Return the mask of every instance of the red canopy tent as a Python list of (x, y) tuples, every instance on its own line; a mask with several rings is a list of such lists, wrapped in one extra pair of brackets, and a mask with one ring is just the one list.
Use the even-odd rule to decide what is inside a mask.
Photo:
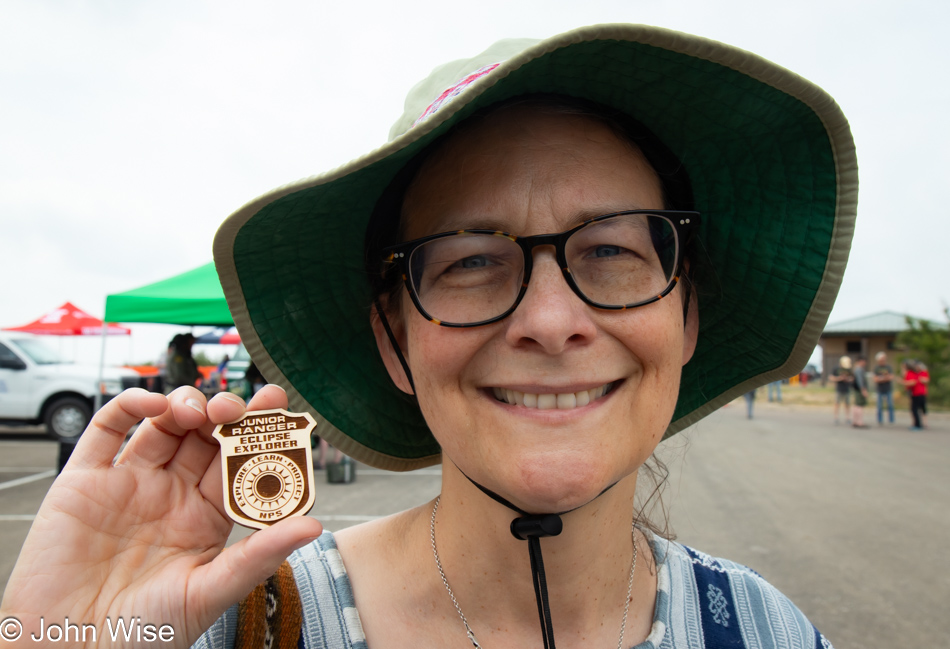
[(5, 331), (19, 331), (33, 334), (66, 336), (89, 335), (130, 335), (131, 329), (110, 323), (104, 329), (103, 321), (85, 312), (68, 301), (61, 306), (47, 313), (31, 323), (17, 327), (6, 327)]

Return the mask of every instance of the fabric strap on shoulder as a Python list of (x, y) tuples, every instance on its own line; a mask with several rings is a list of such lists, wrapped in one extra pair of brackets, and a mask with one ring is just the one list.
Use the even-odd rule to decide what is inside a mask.
[(300, 637), (303, 619), (301, 601), (291, 565), (285, 560), (274, 574), (256, 587), (238, 605), (238, 623), (234, 649), (259, 649), (266, 647), (273, 649), (297, 649)]

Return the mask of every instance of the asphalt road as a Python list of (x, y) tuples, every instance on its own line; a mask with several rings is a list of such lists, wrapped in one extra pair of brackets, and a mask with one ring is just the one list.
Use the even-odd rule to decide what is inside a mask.
[[(733, 404), (663, 444), (659, 454), (671, 469), (663, 498), (671, 525), (682, 543), (750, 565), (788, 595), (838, 648), (950, 647), (947, 603), (950, 599), (950, 416), (932, 415), (930, 431), (909, 433), (906, 413), (895, 426), (862, 430), (833, 425), (830, 410), (810, 407), (768, 404), (758, 400), (755, 419), (747, 421), (743, 405)], [(54, 478), (57, 446), (36, 431), (14, 434), (0, 430), (0, 583), (5, 585), (36, 510)], [(437, 467), (402, 475), (358, 466), (356, 483), (320, 487), (313, 512), (331, 531), (390, 513), (435, 497), (441, 473)], [(232, 541), (246, 532), (235, 531)]]

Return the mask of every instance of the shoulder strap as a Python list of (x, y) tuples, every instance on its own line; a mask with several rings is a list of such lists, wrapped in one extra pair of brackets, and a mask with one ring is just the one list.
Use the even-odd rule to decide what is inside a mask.
[(234, 649), (297, 649), (300, 638), (303, 619), (301, 602), (291, 566), (284, 560), (275, 574), (259, 585), (245, 598), (239, 603), (237, 631)]

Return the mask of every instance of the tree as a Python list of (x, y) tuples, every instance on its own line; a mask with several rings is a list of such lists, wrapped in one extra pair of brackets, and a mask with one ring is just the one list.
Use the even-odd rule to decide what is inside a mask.
[(921, 361), (927, 366), (930, 377), (928, 392), (928, 402), (950, 407), (950, 307), (943, 310), (949, 324), (942, 326), (925, 320), (917, 319), (907, 316), (908, 329), (897, 336), (897, 343), (908, 350), (907, 358), (914, 358)]
[(214, 361), (207, 356), (204, 351), (199, 351), (198, 353), (194, 354), (194, 358), (198, 366), (214, 366), (218, 363)]

